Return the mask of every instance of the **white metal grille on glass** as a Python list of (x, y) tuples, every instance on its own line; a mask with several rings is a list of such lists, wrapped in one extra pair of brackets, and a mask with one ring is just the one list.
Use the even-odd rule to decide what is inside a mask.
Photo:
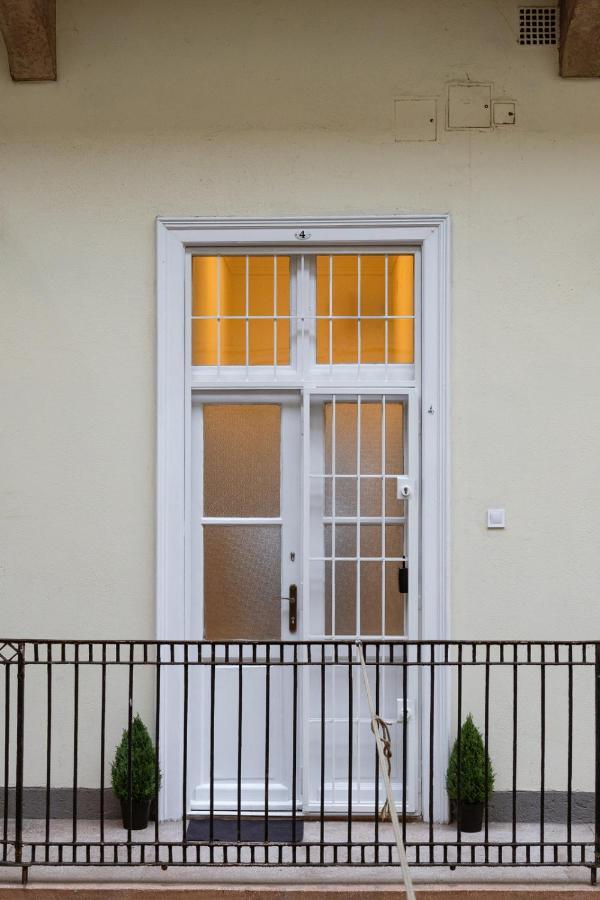
[(282, 256), (220, 255), (192, 257), (191, 352), (193, 366), (201, 379), (222, 378), (223, 374), (237, 372), (248, 380), (259, 370), (269, 370), (269, 377), (288, 376), (292, 370), (304, 375), (310, 369), (332, 373), (336, 370), (354, 371), (357, 379), (365, 368), (376, 366), (387, 374), (388, 368), (413, 365), (415, 348), (415, 253), (407, 252), (390, 255), (385, 253)]
[(310, 477), (310, 567), (311, 633), (326, 636), (401, 636), (406, 629), (405, 598), (400, 590), (398, 570), (406, 565), (406, 502), (397, 496), (398, 479), (405, 471), (406, 404), (401, 398), (384, 394), (316, 395), (311, 396), (310, 428), (311, 432)]

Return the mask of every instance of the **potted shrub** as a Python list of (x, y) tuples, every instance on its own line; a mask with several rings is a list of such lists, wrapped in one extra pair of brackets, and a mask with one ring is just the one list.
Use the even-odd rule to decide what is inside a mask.
[(460, 739), (460, 780), (459, 776), (459, 742), (456, 738), (450, 757), (446, 779), (446, 784), (449, 797), (454, 804), (454, 811), (461, 830), (467, 832), (477, 832), (482, 829), (484, 806), (486, 799), (486, 776), (487, 778), (487, 799), (492, 795), (494, 784), (494, 774), (489, 754), (486, 761), (485, 748), (481, 733), (475, 725), (470, 713), (461, 728)]
[(152, 740), (146, 727), (138, 714), (133, 718), (131, 730), (131, 802), (129, 796), (128, 760), (129, 756), (129, 730), (125, 728), (120, 742), (116, 749), (111, 771), (113, 792), (120, 801), (124, 829), (130, 827), (129, 815), (131, 807), (131, 829), (136, 830), (145, 828), (148, 823), (150, 804), (160, 784), (160, 771), (157, 784), (156, 752)]

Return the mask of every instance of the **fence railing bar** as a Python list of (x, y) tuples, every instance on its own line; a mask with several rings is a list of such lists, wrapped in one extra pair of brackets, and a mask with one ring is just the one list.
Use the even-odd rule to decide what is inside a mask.
[(3, 861), (7, 861), (8, 849), (8, 820), (9, 802), (10, 794), (9, 789), (10, 767), (10, 743), (11, 723), (10, 719), (11, 711), (11, 666), (5, 663), (3, 666), (5, 682), (5, 691), (4, 704), (5, 708), (4, 721), (4, 785), (3, 808)]
[[(269, 753), (270, 747), (270, 677), (271, 669), (268, 663), (265, 667), (265, 737), (264, 770), (264, 841), (268, 844), (269, 836), (269, 773), (270, 757)], [(270, 651), (267, 647), (267, 664), (270, 660)]]
[[(435, 666), (432, 655), (429, 668), (429, 748), (428, 809), (429, 842), (433, 845), (434, 837), (434, 783), (435, 739), (434, 733), (435, 727)], [(420, 656), (420, 646), (417, 649), (417, 655)]]
[(325, 720), (326, 702), (325, 698), (326, 678), (326, 671), (325, 662), (322, 653), (321, 664), (320, 689), (320, 711), (321, 715), (320, 724), (320, 799), (319, 822), (319, 832), (321, 848), (321, 864), (324, 863), (325, 821)]
[[(100, 773), (100, 788), (99, 817), (100, 841), (104, 844), (105, 836), (105, 801), (104, 797), (105, 789), (105, 768), (106, 762), (105, 758), (106, 738), (106, 682), (107, 676), (106, 647), (102, 646), (101, 683), (100, 718), (100, 759), (99, 763)], [(104, 861), (104, 855), (101, 851), (101, 861)], [(48, 649), (50, 654), (50, 646)]]
[(127, 835), (127, 853), (128, 861), (131, 861), (132, 821), (133, 817), (133, 769), (132, 765), (133, 747), (133, 699), (134, 677), (133, 650), (130, 645), (128, 676), (128, 700), (127, 713), (128, 729), (127, 752), (127, 806), (128, 812)]
[(73, 767), (72, 790), (72, 842), (75, 843), (77, 839), (78, 825), (78, 752), (79, 730), (79, 666), (78, 662), (79, 656), (79, 645), (75, 645), (75, 666), (73, 672), (74, 679), (73, 684), (73, 705), (74, 709), (73, 724)]
[(408, 670), (406, 664), (406, 648), (404, 648), (402, 664), (402, 692), (403, 700), (402, 715), (403, 719), (402, 726), (402, 838), (404, 843), (406, 843), (407, 833), (406, 817), (407, 811), (408, 772)]
[(187, 813), (188, 791), (187, 777), (188, 773), (188, 727), (189, 705), (189, 671), (188, 664), (189, 648), (187, 645), (184, 649), (183, 680), (183, 724), (182, 757), (182, 778), (181, 789), (182, 803), (181, 826), (181, 840), (184, 847), (187, 841)]
[[(214, 839), (214, 824), (215, 802), (214, 790), (215, 768), (215, 716), (216, 682), (215, 648), (214, 645), (211, 649), (210, 690), (210, 716), (209, 779), (209, 841), (212, 843)], [(211, 862), (213, 861), (212, 848), (211, 846)]]
[(458, 650), (457, 681), (457, 787), (456, 808), (456, 837), (458, 848), (458, 861), (460, 864), (462, 847), (461, 838), (461, 811), (462, 789), (462, 680), (462, 653), (463, 647), (459, 645)]
[(354, 713), (353, 708), (353, 669), (351, 665), (348, 665), (348, 782), (347, 805), (347, 840), (350, 845), (352, 841), (352, 808), (353, 786), (353, 718)]
[[(241, 840), (242, 791), (242, 739), (243, 717), (243, 667), (241, 663), (238, 666), (238, 712), (237, 735), (237, 807), (236, 830), (238, 844)], [(239, 657), (241, 660), (242, 654), (241, 644), (239, 650)], [(238, 861), (239, 863), (239, 858), (240, 850), (238, 845)]]
[(513, 863), (516, 862), (517, 818), (517, 771), (518, 749), (518, 668), (516, 662), (516, 645), (514, 650), (515, 662), (513, 669), (513, 732), (512, 736), (513, 740), (512, 757), (512, 831), (513, 853)]
[(298, 667), (297, 665), (298, 653), (296, 645), (293, 652), (293, 674), (292, 725), (292, 843), (292, 851), (294, 863), (296, 860), (297, 818), (297, 749), (298, 727)]
[[(11, 642), (2, 650), (4, 726), (2, 845), (0, 863), (20, 867), (24, 878), (30, 865), (205, 865), (386, 865), (395, 863), (396, 844), (387, 840), (377, 816), (367, 841), (356, 822), (366, 804), (377, 814), (382, 796), (377, 745), (374, 772), (371, 753), (356, 755), (356, 741), (367, 718), (357, 696), (354, 672), (362, 664), (354, 643), (344, 641), (234, 642), (59, 641)], [(576, 809), (574, 726), (578, 726), (578, 748), (585, 727), (595, 727), (596, 758), (600, 760), (600, 645), (584, 642), (421, 642), (374, 639), (360, 645), (375, 713), (403, 723), (397, 738), (394, 775), (403, 786), (396, 810), (401, 838), (412, 865), (587, 866), (594, 880), (600, 860), (600, 813), (594, 813), (595, 834), (583, 842), (574, 818)], [(154, 823), (153, 840), (139, 840), (132, 834), (134, 677), (136, 704), (144, 706), (146, 694), (140, 671), (154, 678), (156, 765), (159, 772), (162, 664), (178, 666), (184, 676), (172, 679), (185, 700), (178, 714), (183, 745), (181, 796), (183, 807), (181, 831), (176, 840), (161, 840), (160, 812)], [(449, 673), (456, 667), (457, 691), (452, 718), (457, 717), (458, 753), (464, 757), (460, 737), (467, 699), (474, 715), (483, 714), (483, 747), (485, 755), (484, 840), (466, 838), (459, 820), (452, 840), (434, 839), (434, 791), (436, 780), (439, 683), (435, 672), (445, 666)], [(237, 842), (215, 841), (214, 809), (220, 809), (216, 762), (218, 685), (217, 672), (227, 658), (238, 671), (239, 704), (238, 709), (237, 810), (234, 785), (229, 812), (237, 822)], [(197, 715), (189, 666), (210, 665), (211, 701), (200, 713), (213, 719), (209, 840), (188, 845), (186, 804), (192, 783), (193, 715)], [(107, 742), (115, 727), (109, 701), (112, 696), (111, 669), (124, 683), (124, 671), (115, 667), (128, 667), (128, 790), (125, 805), (130, 814), (124, 841), (108, 841), (106, 789)], [(408, 737), (409, 695), (419, 697), (418, 675), (426, 676), (424, 696), (429, 695), (429, 743), (425, 729), (424, 756), (429, 752), (429, 824), (424, 841), (410, 841), (407, 812), (415, 766)], [(286, 737), (293, 742), (284, 766), (291, 779), (292, 842), (269, 841), (273, 832), (274, 796), (269, 784), (275, 773), (275, 672), (293, 666), (283, 680), (291, 714), (286, 713)], [(495, 841), (491, 827), (492, 807), (488, 793), (488, 756), (496, 744), (494, 709), (504, 702), (512, 722), (507, 735), (510, 816), (509, 841)], [(308, 717), (316, 770), (307, 794), (316, 812), (318, 839), (298, 843), (298, 823), (308, 814), (298, 806), (301, 768), (299, 679), (310, 665), (319, 667), (306, 697), (315, 699)], [(246, 805), (242, 779), (256, 730), (265, 753), (260, 789), (264, 791), (264, 827), (257, 842), (241, 841)], [(539, 746), (539, 841), (523, 840), (521, 795), (530, 761), (522, 757), (530, 746), (533, 725), (535, 746)], [(24, 747), (34, 715), (41, 721), (40, 781), (41, 819), (36, 831), (25, 818), (31, 781), (24, 781), (30, 751)], [(547, 792), (549, 759), (567, 774), (561, 823), (564, 840), (549, 840)], [(82, 824), (88, 799), (82, 794), (90, 758), (94, 770), (100, 761), (100, 840), (86, 840)], [(60, 805), (53, 793), (66, 746), (68, 768), (72, 751), (72, 783), (65, 788), (73, 801), (66, 827), (70, 840), (55, 840), (54, 814)], [(264, 666), (265, 719), (246, 727), (253, 682), (244, 676), (249, 666)], [(347, 678), (348, 695), (338, 710), (327, 698), (330, 678)], [(596, 705), (589, 704), (578, 674), (594, 666)], [(341, 775), (348, 773), (348, 793), (329, 773), (330, 752), (337, 752)], [(561, 743), (550, 744), (546, 705), (552, 688), (552, 731), (562, 721)], [(327, 823), (338, 814), (345, 818), (343, 840), (337, 842)], [(82, 666), (98, 665), (100, 677), (82, 675)], [(503, 666), (513, 672), (503, 681), (492, 673)], [(464, 776), (459, 764), (458, 801), (464, 794)], [(549, 667), (568, 671), (550, 683)], [(56, 667), (63, 667), (67, 685), (58, 678)], [(528, 743), (523, 742), (526, 715), (529, 724)], [(43, 666), (37, 677), (29, 678), (34, 666)], [(208, 757), (208, 727), (202, 745)], [(92, 689), (101, 705), (89, 703)], [(63, 704), (72, 720), (59, 716)], [(234, 737), (232, 775), (236, 768)], [(600, 791), (599, 761), (595, 777)], [(367, 783), (373, 799), (365, 800)], [(10, 682), (13, 666), (18, 683)]]
[(489, 835), (489, 745), (489, 716), (490, 694), (490, 676), (489, 653), (489, 646), (486, 649), (486, 659), (484, 689), (484, 825), (485, 863), (489, 861), (488, 845)]
[(45, 840), (47, 844), (50, 839), (51, 797), (51, 774), (52, 752), (52, 664), (50, 659), (47, 664), (46, 679), (46, 780), (45, 803)]
[[(154, 827), (154, 834), (155, 844), (159, 845), (160, 835), (159, 783), (160, 779), (161, 739), (161, 731), (160, 727), (161, 717), (161, 657), (160, 659), (161, 648), (157, 647), (157, 664), (155, 678), (155, 769), (154, 776), (155, 780), (154, 789), (154, 812), (155, 816)], [(158, 845), (155, 854), (155, 863), (159, 860)]]
[(569, 664), (567, 672), (568, 674), (568, 704), (567, 717), (568, 721), (567, 728), (567, 841), (569, 846), (567, 851), (568, 857), (568, 861), (572, 862), (571, 844), (572, 838), (572, 792), (573, 770), (573, 669), (572, 662), (573, 648), (569, 645), (568, 650)]
[[(23, 837), (23, 795), (24, 773), (24, 731), (25, 709), (25, 656), (24, 647), (21, 642), (18, 646), (17, 681), (17, 712), (16, 735), (17, 745), (16, 749), (15, 788), (15, 859), (18, 864), (22, 861)], [(22, 873), (26, 878), (26, 870), (22, 869)]]
[(545, 654), (545, 648), (542, 648), (542, 659), (540, 667), (540, 839), (542, 844), (544, 843), (545, 831), (545, 783), (546, 729), (546, 677)]
[(600, 864), (600, 642), (595, 644), (595, 651), (594, 655), (595, 661), (594, 695), (595, 717), (595, 754), (594, 758), (595, 766), (595, 804), (594, 827), (594, 858), (593, 865), (591, 869), (591, 882), (595, 885), (597, 881), (597, 869)]
[[(379, 839), (379, 764), (377, 748), (375, 745), (374, 752), (374, 838), (376, 848), (376, 861), (378, 861), (378, 853), (377, 844)], [(378, 717), (380, 714), (380, 696), (381, 690), (380, 679), (380, 648), (376, 646), (375, 651), (375, 712)]]

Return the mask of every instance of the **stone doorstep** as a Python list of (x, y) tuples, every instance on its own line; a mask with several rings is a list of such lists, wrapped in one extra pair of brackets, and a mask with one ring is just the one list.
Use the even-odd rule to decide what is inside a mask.
[[(347, 900), (404, 900), (406, 891), (399, 887), (352, 884), (344, 885), (293, 885), (285, 886), (263, 885), (188, 885), (112, 883), (113, 884), (91, 883), (86, 884), (62, 883), (34, 884), (27, 886), (0, 884), (0, 900), (85, 900), (157, 900), (158, 896), (167, 895), (170, 900), (222, 900), (225, 894), (236, 900), (317, 900), (325, 896), (339, 896)], [(415, 889), (417, 900), (525, 900), (534, 896), (536, 900), (576, 900), (584, 894), (595, 893), (600, 897), (600, 889), (583, 884), (568, 887), (559, 885), (468, 885), (417, 885)]]

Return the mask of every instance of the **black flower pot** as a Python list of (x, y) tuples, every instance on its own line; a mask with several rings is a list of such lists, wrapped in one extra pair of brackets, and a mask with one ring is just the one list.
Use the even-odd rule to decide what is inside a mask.
[(462, 801), (455, 804), (455, 811), (458, 823), (462, 832), (473, 833), (481, 831), (483, 826), (484, 802), (470, 803)]
[[(140, 830), (146, 828), (148, 824), (149, 818), (150, 800), (131, 800), (131, 830)], [(123, 827), (129, 829), (129, 814), (130, 804), (128, 799), (121, 799), (121, 807)]]

